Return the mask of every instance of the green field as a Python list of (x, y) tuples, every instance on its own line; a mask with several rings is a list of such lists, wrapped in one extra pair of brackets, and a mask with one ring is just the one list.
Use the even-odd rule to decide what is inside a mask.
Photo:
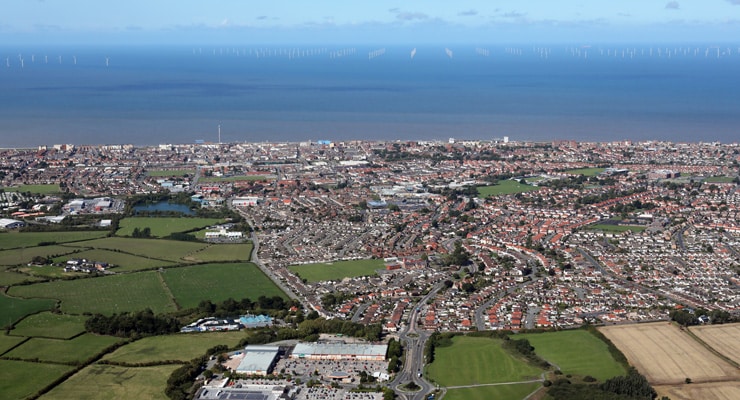
[(142, 257), (114, 251), (99, 249), (94, 250), (83, 251), (72, 255), (55, 258), (54, 263), (63, 263), (74, 258), (83, 258), (89, 260), (108, 263), (115, 266), (110, 270), (117, 272), (135, 271), (175, 265), (171, 262)]
[(72, 253), (81, 249), (74, 247), (70, 247), (59, 245), (50, 245), (48, 246), (43, 246), (22, 248), (0, 251), (0, 265), (10, 266), (21, 265), (25, 265), (32, 261), (33, 258), (37, 256), (46, 257), (53, 256), (59, 256)]
[(154, 177), (181, 177), (187, 175), (195, 175), (196, 171), (193, 169), (178, 169), (174, 170), (153, 170), (147, 171), (147, 176)]
[(183, 258), (208, 246), (208, 244), (202, 243), (166, 240), (124, 238), (116, 237), (106, 238), (76, 243), (77, 246), (90, 247), (98, 249), (105, 249), (127, 253), (162, 260), (167, 260), (181, 263)]
[(162, 217), (129, 217), (121, 220), (116, 235), (121, 236), (131, 236), (135, 228), (143, 229), (148, 227), (151, 231), (151, 236), (161, 238), (177, 232), (185, 232), (217, 224), (223, 222), (223, 219), (209, 218)]
[(193, 254), (186, 259), (199, 262), (236, 261), (249, 261), (253, 247), (251, 243), (243, 243), (241, 244), (214, 244), (203, 250)]
[(129, 368), (107, 365), (94, 364), (87, 367), (44, 395), (39, 398), (45, 400), (67, 399), (74, 400), (97, 400), (103, 398), (109, 400), (125, 400), (138, 399), (169, 400), (164, 391), (169, 377), (174, 370), (180, 367), (180, 365), (169, 365), (149, 367)]
[(427, 367), (428, 376), (441, 386), (454, 386), (493, 383), (526, 381), (539, 378), (543, 371), (508, 353), (501, 345), (502, 340), (477, 337), (455, 336), (453, 340), (453, 345), (435, 349), (435, 361)]
[(11, 287), (9, 293), (20, 297), (33, 298), (53, 298), (61, 301), (61, 309), (66, 313), (79, 314), (86, 312), (108, 314), (130, 311), (135, 311), (150, 308), (156, 313), (174, 311), (175, 307), (160, 282), (156, 272), (152, 271), (129, 274), (116, 275), (94, 278), (39, 283), (31, 285)]
[(33, 338), (27, 341), (6, 354), (6, 357), (18, 358), (26, 360), (37, 360), (56, 363), (83, 362), (91, 357), (98, 354), (106, 348), (122, 340), (123, 339), (110, 336), (102, 336), (90, 334), (85, 334), (69, 340), (42, 338)]
[(577, 169), (573, 169), (564, 171), (565, 174), (582, 175), (589, 177), (596, 176), (602, 173), (607, 169), (604, 168), (581, 168)]
[(624, 375), (626, 372), (622, 366), (613, 359), (605, 343), (590, 333), (584, 330), (567, 330), (569, 331), (552, 332), (537, 334), (525, 334), (513, 336), (514, 339), (524, 338), (528, 339), (538, 355), (561, 369), (562, 373), (585, 376), (589, 375), (603, 381), (615, 376)]
[(711, 176), (713, 177), (708, 177), (704, 179), (704, 183), (729, 183), (733, 182), (734, 178), (733, 177), (725, 176)]
[(176, 334), (172, 335), (147, 337), (121, 347), (112, 353), (107, 355), (102, 359), (125, 363), (143, 363), (167, 360), (177, 360), (185, 362), (202, 355), (209, 349), (217, 345), (226, 345), (231, 348), (237, 345), (241, 339), (247, 337), (247, 333), (243, 332), (219, 332)]
[(540, 188), (528, 185), (524, 185), (514, 180), (504, 180), (495, 185), (483, 186), (478, 186), (477, 189), (479, 198), (485, 198), (491, 196), (508, 195), (538, 190)]
[(6, 192), (23, 192), (21, 193), (29, 192), (33, 194), (55, 194), (61, 192), (61, 188), (56, 184), (40, 184), (36, 185), (21, 185), (17, 187), (7, 187), (1, 188)]
[(44, 312), (31, 315), (19, 322), (11, 332), (12, 335), (32, 337), (43, 337), (63, 339), (67, 339), (77, 335), (85, 331), (84, 324), (88, 317), (82, 316), (55, 314), (48, 312)]
[(37, 277), (33, 277), (23, 274), (15, 272), (3, 270), (0, 270), (0, 286), (8, 286), (27, 281), (36, 281), (42, 279)]
[(32, 395), (49, 384), (74, 368), (70, 366), (50, 364), (33, 363), (18, 361), (0, 360), (0, 393), (3, 399), (23, 399)]
[(109, 233), (106, 231), (74, 231), (70, 232), (18, 232), (0, 233), (0, 250), (24, 247), (34, 247), (43, 242), (49, 243), (53, 242), (58, 243), (64, 243), (73, 242), (98, 238), (106, 236)]
[(492, 399), (501, 400), (519, 400), (523, 399), (538, 389), (542, 387), (542, 383), (527, 383), (507, 385), (483, 386), (470, 388), (448, 389), (444, 399), (447, 400), (488, 400)]
[(6, 326), (10, 325), (26, 315), (32, 314), (40, 311), (49, 310), (55, 305), (55, 301), (48, 299), (25, 299), (10, 297), (0, 293), (0, 327)]
[(221, 182), (226, 182), (249, 181), (261, 181), (269, 179), (267, 176), (259, 175), (243, 175), (241, 176), (219, 177), (201, 177), (199, 182), (209, 183), (210, 182), (214, 183)]
[(600, 230), (606, 232), (612, 232), (619, 233), (628, 231), (637, 232), (643, 232), (646, 228), (645, 226), (625, 225), (601, 224), (594, 224), (589, 226), (588, 224), (587, 229), (592, 230)]
[(376, 274), (376, 270), (384, 268), (384, 264), (382, 259), (367, 259), (363, 260), (340, 261), (332, 263), (322, 263), (298, 265), (294, 265), (287, 267), (293, 272), (302, 278), (310, 282), (314, 282), (334, 280), (340, 280), (347, 277), (372, 276)]
[(251, 263), (229, 263), (225, 264), (210, 264), (179, 268), (167, 269), (161, 273), (165, 281), (181, 308), (192, 308), (197, 306), (202, 300), (221, 301), (231, 298), (238, 300), (245, 298), (254, 300), (263, 295), (269, 297), (277, 295), (286, 298), (285, 294), (255, 265)]
[(16, 336), (8, 336), (3, 333), (0, 337), (0, 355), (6, 352), (10, 349), (27, 339), (28, 338)]

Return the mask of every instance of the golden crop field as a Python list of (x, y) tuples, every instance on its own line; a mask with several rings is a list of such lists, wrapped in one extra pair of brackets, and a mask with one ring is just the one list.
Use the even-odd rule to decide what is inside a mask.
[(695, 383), (740, 380), (740, 371), (708, 350), (686, 332), (682, 331), (675, 325), (665, 322), (656, 323), (621, 325), (608, 326), (600, 329), (623, 353), (632, 365), (638, 369), (653, 385), (666, 385), (681, 384), (688, 378)]
[(734, 324), (712, 325), (699, 326), (690, 328), (691, 332), (693, 333), (716, 351), (735, 362), (740, 364), (740, 322)]
[(740, 398), (740, 382), (736, 381), (731, 381), (727, 382), (718, 382), (699, 384), (689, 384), (661, 386), (654, 386), (658, 394), (658, 399), (662, 396), (667, 396), (673, 400), (693, 400), (697, 399), (708, 400), (735, 400)]

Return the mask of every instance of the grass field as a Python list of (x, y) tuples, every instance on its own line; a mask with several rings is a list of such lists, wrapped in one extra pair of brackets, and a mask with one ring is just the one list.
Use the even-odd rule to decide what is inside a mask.
[(76, 246), (90, 247), (98, 249), (105, 249), (124, 252), (144, 257), (177, 262), (181, 262), (183, 258), (208, 246), (208, 244), (202, 243), (165, 240), (140, 239), (112, 237), (76, 243)]
[(181, 177), (187, 175), (193, 175), (197, 172), (192, 169), (178, 169), (174, 170), (153, 170), (147, 171), (147, 176), (156, 177)]
[(486, 338), (458, 336), (453, 338), (453, 346), (443, 347), (435, 349), (435, 361), (427, 367), (428, 375), (441, 386), (455, 386), (479, 384), (524, 381), (539, 378), (543, 370), (530, 365), (520, 359), (514, 357), (501, 347), (502, 340)]
[(706, 183), (729, 183), (733, 182), (734, 178), (733, 177), (723, 176), (711, 176), (713, 177), (708, 177), (703, 181)]
[(644, 226), (624, 225), (602, 224), (594, 224), (592, 225), (588, 225), (586, 229), (593, 230), (600, 230), (606, 232), (614, 232), (619, 233), (627, 231), (638, 232), (642, 232), (647, 228)]
[(740, 323), (733, 324), (711, 325), (692, 327), (689, 330), (716, 351), (735, 362), (740, 364)]
[(267, 176), (259, 175), (243, 175), (241, 176), (219, 177), (202, 177), (198, 182), (227, 182), (248, 181), (261, 181), (269, 179)]
[(72, 370), (72, 366), (49, 364), (33, 363), (18, 361), (0, 360), (0, 393), (3, 399), (23, 399), (35, 393), (39, 390), (50, 384), (65, 373)]
[(716, 382), (700, 384), (691, 383), (693, 384), (655, 386), (659, 398), (666, 396), (673, 400), (693, 400), (697, 399), (706, 400), (735, 400), (740, 399), (740, 382), (735, 381), (733, 382)]
[(131, 236), (135, 228), (143, 229), (148, 227), (151, 231), (151, 236), (161, 238), (177, 232), (184, 232), (213, 225), (223, 222), (223, 220), (214, 218), (195, 218), (173, 217), (129, 217), (121, 220), (116, 235), (121, 236)]
[(581, 168), (577, 169), (573, 169), (564, 171), (564, 173), (568, 174), (579, 175), (583, 175), (587, 177), (597, 176), (598, 175), (605, 171), (605, 168)]
[(156, 400), (169, 400), (164, 391), (168, 377), (181, 365), (170, 365), (149, 367), (129, 368), (107, 365), (94, 364), (87, 367), (64, 382), (39, 399), (46, 400), (66, 399), (83, 400), (97, 400), (103, 398), (109, 400), (151, 399)]
[(0, 270), (0, 286), (8, 286), (27, 281), (36, 281), (42, 278), (34, 277), (12, 271)]
[(121, 347), (112, 353), (105, 356), (105, 360), (128, 363), (141, 363), (169, 360), (177, 360), (185, 362), (202, 355), (210, 348), (219, 345), (236, 346), (242, 338), (247, 337), (247, 333), (243, 332), (218, 332), (183, 334), (147, 337)]
[(0, 337), (0, 355), (6, 352), (26, 339), (25, 337), (14, 336), (10, 336), (3, 334)]
[(477, 189), (479, 198), (485, 198), (491, 196), (508, 195), (538, 190), (540, 188), (528, 185), (524, 185), (516, 181), (510, 180), (504, 180), (495, 185), (485, 186), (478, 186)]
[(11, 332), (12, 335), (32, 337), (43, 337), (63, 339), (68, 339), (85, 331), (84, 324), (88, 317), (71, 315), (55, 314), (48, 312), (43, 312), (38, 314), (30, 315), (19, 322)]
[(34, 247), (43, 242), (67, 243), (98, 238), (106, 236), (109, 232), (105, 231), (81, 231), (79, 232), (18, 232), (0, 233), (0, 250), (10, 249), (24, 247)]
[(331, 263), (322, 263), (298, 265), (289, 266), (290, 270), (310, 282), (314, 282), (334, 280), (340, 280), (346, 277), (354, 277), (375, 275), (375, 271), (384, 268), (384, 264), (382, 259), (366, 259), (364, 260), (358, 260), (342, 261)]
[(558, 366), (563, 373), (585, 376), (590, 375), (601, 381), (627, 373), (623, 367), (613, 359), (609, 352), (608, 345), (587, 331), (583, 330), (570, 330), (565, 331), (531, 334), (514, 335), (514, 339), (527, 338), (537, 354), (549, 362)]
[(45, 310), (50, 310), (55, 304), (55, 300), (45, 299), (24, 299), (7, 296), (3, 294), (0, 294), (0, 327), (7, 326), (15, 322), (24, 316)]
[(221, 301), (231, 298), (238, 300), (245, 298), (254, 300), (263, 295), (269, 297), (277, 295), (286, 298), (285, 294), (255, 265), (251, 263), (230, 263), (226, 264), (208, 264), (188, 267), (167, 269), (161, 273), (165, 281), (181, 308), (189, 308), (196, 307), (202, 300)]
[(175, 265), (173, 262), (164, 261), (107, 250), (98, 249), (81, 252), (66, 256), (55, 258), (53, 262), (62, 263), (74, 258), (84, 258), (90, 260), (109, 263), (116, 266), (111, 270), (115, 272), (135, 271)]
[(240, 244), (215, 244), (208, 247), (203, 250), (193, 254), (185, 259), (190, 261), (205, 262), (230, 261), (249, 261), (253, 246), (251, 243), (244, 243)]
[(33, 338), (27, 341), (6, 354), (4, 356), (29, 360), (36, 360), (58, 363), (78, 362), (82, 362), (99, 353), (107, 347), (121, 341), (123, 339), (110, 336), (102, 336), (90, 334), (85, 334), (69, 340), (42, 338)]
[(53, 194), (61, 192), (61, 188), (56, 184), (40, 184), (36, 185), (21, 185), (17, 187), (5, 187), (3, 188), (5, 192), (29, 192), (35, 194)]
[(169, 298), (160, 282), (156, 271), (117, 275), (95, 278), (47, 282), (24, 286), (10, 287), (9, 294), (29, 298), (52, 298), (61, 300), (61, 308), (65, 313), (78, 314), (85, 312), (109, 314), (127, 311), (133, 311), (151, 308), (155, 313), (172, 311), (176, 308)]
[(447, 393), (444, 397), (445, 400), (488, 400), (492, 399), (501, 400), (519, 400), (523, 399), (536, 390), (542, 387), (541, 383), (527, 383), (507, 385), (483, 386), (470, 388), (448, 389)]
[(710, 352), (695, 340), (687, 333), (680, 330), (677, 326), (664, 322), (645, 324), (617, 325), (604, 327), (599, 330), (610, 339), (628, 359), (631, 365), (635, 366), (652, 384), (660, 385), (681, 384), (687, 377), (696, 383), (708, 381), (740, 379), (740, 371)]
[(33, 258), (37, 256), (45, 257), (69, 254), (75, 251), (79, 250), (79, 248), (63, 246), (61, 245), (52, 245), (48, 246), (31, 247), (0, 251), (0, 265), (8, 266), (25, 265), (32, 261)]

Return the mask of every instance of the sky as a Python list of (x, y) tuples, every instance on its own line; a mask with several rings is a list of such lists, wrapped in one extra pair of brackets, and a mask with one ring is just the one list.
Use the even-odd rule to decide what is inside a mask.
[(0, 44), (27, 44), (179, 43), (184, 44), (331, 43), (405, 44), (416, 43), (611, 42), (734, 42), (740, 40), (740, 0), (386, 0), (357, 1), (351, 0), (139, 0), (113, 1), (88, 0), (3, 0), (0, 15)]

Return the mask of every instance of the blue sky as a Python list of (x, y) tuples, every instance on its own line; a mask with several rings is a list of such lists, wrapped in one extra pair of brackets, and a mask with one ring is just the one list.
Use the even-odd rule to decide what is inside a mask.
[(740, 41), (740, 0), (489, 0), (485, 1), (447, 0), (278, 0), (262, 1), (240, 0), (3, 0), (0, 15), (0, 44), (25, 43), (225, 43), (389, 43), (446, 43), (569, 42)]

